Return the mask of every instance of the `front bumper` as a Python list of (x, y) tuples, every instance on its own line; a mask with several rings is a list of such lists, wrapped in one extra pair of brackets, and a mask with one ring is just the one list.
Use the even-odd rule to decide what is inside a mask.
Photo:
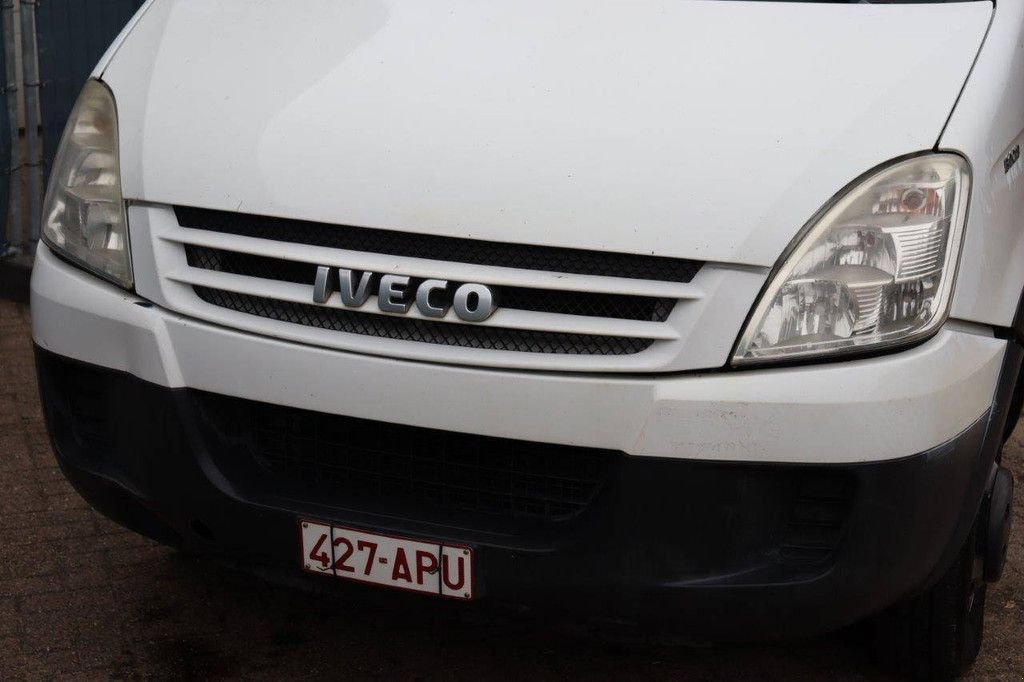
[[(930, 341), (903, 353), (827, 365), (782, 369), (664, 376), (600, 377), (470, 369), (361, 356), (253, 336), (174, 315), (67, 266), (41, 246), (32, 285), (33, 320), (43, 402), (58, 458), (68, 477), (92, 504), (113, 518), (152, 537), (299, 576), (298, 517), (475, 547), (477, 592), (483, 600), (543, 606), (566, 603), (597, 618), (624, 618), (714, 639), (803, 635), (835, 628), (872, 614), (930, 583), (948, 567), (971, 527), (993, 468), (1020, 351), (981, 329), (949, 325)], [(425, 513), (418, 505), (389, 507), (390, 493), (365, 506), (329, 492), (314, 496), (253, 473), (254, 450), (243, 432), (228, 427), (212, 404), (229, 401), (227, 412), (267, 409), (299, 420), (348, 419), (388, 432), (397, 429), (484, 439), (513, 452), (559, 447), (567, 457), (602, 461), (595, 493), (571, 513), (530, 523), (483, 523), (477, 509)]]
[[(705, 463), (592, 451), (591, 456), (607, 458), (599, 493), (574, 516), (515, 525), (488, 524), (476, 508), (461, 515), (432, 515), (384, 498), (370, 508), (335, 499), (293, 494), (282, 480), (254, 477), (255, 464), (224, 453), (239, 450), (236, 434), (210, 405), (226, 399), (188, 389), (166, 389), (121, 373), (78, 363), (37, 349), (41, 394), (54, 448), (65, 474), (92, 505), (120, 523), (162, 541), (306, 580), (326, 581), (301, 573), (297, 520), (306, 517), (384, 533), (473, 545), (477, 562), (475, 592), (484, 601), (541, 607), (562, 606), (599, 620), (629, 621), (712, 640), (799, 636), (834, 629), (872, 614), (927, 584), (947, 565), (969, 530), (991, 470), (994, 447), (985, 443), (991, 420), (986, 415), (952, 441), (913, 457), (890, 462), (823, 466)], [(524, 442), (517, 445), (525, 452), (537, 445)], [(236, 408), (250, 403), (229, 399)]]

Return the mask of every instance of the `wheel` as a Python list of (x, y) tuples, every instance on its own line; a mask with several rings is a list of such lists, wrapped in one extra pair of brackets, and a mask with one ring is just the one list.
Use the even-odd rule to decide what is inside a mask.
[(955, 679), (976, 660), (982, 645), (986, 587), (983, 575), (983, 557), (979, 551), (976, 527), (968, 538), (955, 563), (937, 584), (922, 594), (889, 610), (878, 617), (875, 626), (875, 643), (877, 652), (885, 663), (893, 666), (900, 672), (915, 680), (942, 681)]

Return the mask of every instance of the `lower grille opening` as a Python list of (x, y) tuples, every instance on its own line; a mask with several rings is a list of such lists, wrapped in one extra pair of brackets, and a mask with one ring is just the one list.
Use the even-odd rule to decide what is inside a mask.
[(840, 546), (854, 498), (854, 484), (849, 478), (841, 475), (809, 472), (797, 479), (797, 486), (786, 523), (786, 528), (780, 549), (780, 558), (788, 564), (817, 564), (829, 560)]
[(337, 308), (289, 302), (197, 286), (194, 290), (199, 298), (210, 304), (260, 317), (309, 327), (382, 338), (479, 349), (549, 354), (602, 356), (635, 354), (644, 351), (655, 342), (651, 339), (592, 335), (510, 329), (437, 322), (354, 311)]
[(112, 421), (110, 406), (111, 399), (110, 391), (104, 383), (96, 380), (96, 371), (82, 365), (70, 364), (64, 371), (45, 374), (40, 377), (40, 382), (45, 384), (53, 398), (48, 405), (50, 411), (48, 415), (49, 427), (67, 448), (75, 450), (72, 454), (82, 461), (97, 465), (105, 462), (116, 441), (116, 422)]
[(196, 394), (195, 401), (204, 424), (217, 433), (218, 458), (227, 457), (230, 470), (242, 481), (272, 494), (335, 507), (443, 523), (449, 519), (490, 528), (505, 523), (514, 525), (560, 523), (576, 519), (595, 502), (619, 453), (567, 446), (518, 441), (378, 422), (270, 405), (209, 394)]

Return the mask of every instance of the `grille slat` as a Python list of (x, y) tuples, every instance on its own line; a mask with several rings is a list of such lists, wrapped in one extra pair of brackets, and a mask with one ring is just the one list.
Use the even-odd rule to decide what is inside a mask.
[[(610, 294), (595, 294), (584, 292), (556, 291), (518, 287), (501, 287), (500, 292), (500, 307), (540, 312), (546, 312), (579, 316), (663, 322), (667, 319), (675, 304), (674, 299)], [(233, 274), (303, 284), (312, 284), (318, 265), (186, 244), (187, 262), (192, 267)]]
[(174, 207), (180, 226), (223, 233), (285, 242), (415, 258), (541, 271), (687, 283), (691, 281), (704, 263), (699, 261), (652, 256), (508, 243), (409, 233), (373, 228), (345, 226), (186, 207)]
[(196, 286), (194, 290), (200, 299), (213, 305), (269, 319), (315, 328), (381, 338), (487, 350), (574, 355), (626, 355), (638, 353), (649, 348), (655, 341), (651, 339), (536, 331), (456, 324), (374, 314), (253, 296), (206, 287)]

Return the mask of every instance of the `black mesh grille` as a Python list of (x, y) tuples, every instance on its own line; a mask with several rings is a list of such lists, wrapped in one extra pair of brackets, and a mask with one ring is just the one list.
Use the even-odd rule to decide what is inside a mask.
[(840, 472), (808, 471), (796, 479), (784, 533), (781, 537), (780, 558), (789, 564), (813, 564), (822, 562), (832, 557), (842, 541), (854, 496), (854, 486), (849, 477)]
[(200, 411), (208, 425), (218, 431), (264, 483), (286, 497), (292, 490), (304, 500), (317, 500), (330, 505), (379, 512), (421, 520), (436, 519), (439, 514), (461, 512), (462, 523), (484, 522), (476, 515), (510, 520), (565, 521), (577, 516), (596, 499), (618, 452), (488, 437), (363, 420), (253, 402), (209, 394), (195, 394)]
[[(572, 315), (664, 322), (673, 309), (674, 299), (608, 294), (600, 294), (513, 287), (501, 287), (498, 293), (500, 307)], [(253, 277), (312, 285), (317, 265), (191, 245), (186, 245), (187, 263), (193, 267)]]
[(677, 282), (690, 282), (703, 264), (701, 261), (573, 249), (493, 242), (399, 232), (381, 229), (335, 225), (176, 206), (175, 210), (180, 226), (257, 238), (373, 253), (464, 263), (543, 271)]
[(195, 291), (201, 299), (214, 305), (269, 319), (317, 328), (382, 338), (479, 349), (569, 355), (624, 355), (638, 353), (650, 347), (654, 341), (647, 339), (532, 331), (428, 321), (353, 311), (337, 308), (288, 302), (196, 286)]

